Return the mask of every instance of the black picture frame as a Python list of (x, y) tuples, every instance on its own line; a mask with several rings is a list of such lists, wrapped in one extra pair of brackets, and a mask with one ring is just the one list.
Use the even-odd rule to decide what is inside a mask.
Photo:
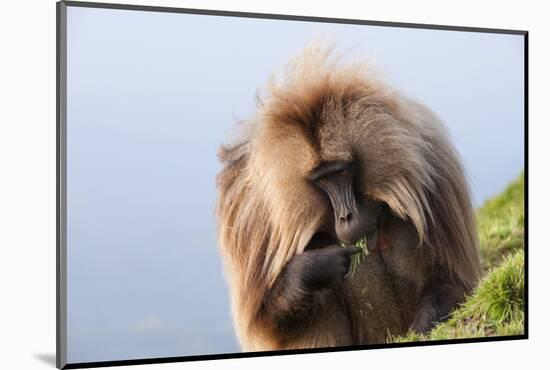
[[(524, 30), (501, 29), (393, 22), (304, 16), (198, 9), (72, 1), (59, 1), (56, 5), (56, 39), (57, 43), (56, 84), (56, 122), (57, 126), (56, 155), (56, 207), (57, 213), (56, 224), (56, 366), (60, 369), (92, 368), (99, 367), (196, 361), (238, 358), (257, 357), (330, 352), (353, 351), (369, 349), (414, 347), (453, 344), (491, 342), (529, 339), (529, 303), (528, 294), (529, 290), (528, 277), (529, 266), (528, 259), (529, 245), (528, 241), (529, 229), (528, 195), (529, 181), (528, 113), (529, 109), (528, 84), (528, 31)], [(67, 323), (67, 266), (66, 262), (67, 252), (66, 236), (67, 232), (67, 222), (66, 207), (67, 203), (66, 182), (67, 143), (66, 138), (66, 113), (67, 87), (66, 83), (67, 33), (67, 7), (78, 7), (191, 14), (225, 17), (234, 17), (279, 20), (316, 22), (436, 30), (519, 35), (524, 37), (524, 171), (525, 191), (524, 195), (525, 213), (524, 225), (525, 235), (525, 302), (524, 335), (438, 340), (434, 341), (384, 344), (292, 350), (231, 353), (122, 360), (73, 363), (67, 363), (66, 339)]]

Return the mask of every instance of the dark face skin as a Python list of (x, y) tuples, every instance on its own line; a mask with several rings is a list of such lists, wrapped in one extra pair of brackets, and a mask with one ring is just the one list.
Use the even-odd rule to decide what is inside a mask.
[(366, 235), (369, 246), (371, 241), (376, 242), (376, 234), (381, 208), (381, 204), (365, 197), (358, 196), (354, 186), (355, 180), (355, 168), (352, 162), (340, 161), (323, 162), (310, 174), (309, 179), (329, 198), (334, 214), (334, 230), (339, 241), (347, 245), (354, 244)]

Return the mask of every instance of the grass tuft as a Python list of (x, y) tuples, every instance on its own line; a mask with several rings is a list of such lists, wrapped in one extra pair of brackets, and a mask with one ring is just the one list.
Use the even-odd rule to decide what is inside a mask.
[(485, 275), (469, 298), (459, 307), (452, 312), (449, 319), (435, 327), (430, 333), (423, 335), (412, 333), (397, 337), (391, 335), (387, 340), (394, 343), (418, 341), (512, 335), (524, 334), (524, 298), (525, 294), (524, 245), (524, 178), (523, 173), (503, 193), (485, 203), (477, 213), (477, 223), (480, 240), (480, 249)]
[[(351, 277), (353, 277), (357, 268), (363, 261), (368, 254), (367, 243), (367, 241), (366, 236), (361, 239), (355, 243), (355, 246), (361, 249), (361, 253), (356, 253), (351, 256)], [(343, 247), (347, 246), (343, 243), (339, 244)]]
[(353, 254), (352, 256), (351, 265), (351, 276), (353, 277), (354, 274), (358, 265), (361, 264), (364, 259), (368, 254), (367, 243), (366, 237), (364, 237), (358, 241), (355, 245), (357, 247), (361, 249), (361, 252)]
[(477, 223), (483, 267), (485, 271), (499, 264), (502, 257), (517, 250), (524, 248), (524, 176), (522, 172), (519, 178), (507, 187), (505, 191), (498, 196), (486, 201), (482, 208), (478, 210), (476, 219)]

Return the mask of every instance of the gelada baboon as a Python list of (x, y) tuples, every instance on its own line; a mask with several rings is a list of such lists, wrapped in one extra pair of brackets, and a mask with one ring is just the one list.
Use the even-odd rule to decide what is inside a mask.
[[(344, 65), (327, 47), (311, 46), (290, 62), (282, 75), (272, 77), (252, 119), (241, 124), (241, 139), (221, 148), (219, 155), (223, 168), (218, 177), (219, 197), (217, 208), (220, 245), (230, 289), (235, 327), (242, 348), (247, 351), (340, 346), (385, 342), (389, 334), (398, 335), (408, 331), (427, 332), (471, 291), (480, 274), (477, 237), (468, 189), (462, 167), (441, 123), (428, 109), (391, 88), (364, 64)], [(352, 254), (362, 252), (352, 244), (366, 236), (369, 253), (353, 274), (348, 273)]]

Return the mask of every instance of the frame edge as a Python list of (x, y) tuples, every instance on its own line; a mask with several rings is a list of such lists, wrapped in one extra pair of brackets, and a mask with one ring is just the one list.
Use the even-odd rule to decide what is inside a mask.
[(66, 258), (67, 254), (66, 243), (66, 97), (66, 80), (67, 18), (67, 5), (60, 0), (56, 5), (56, 367), (62, 370), (67, 364), (67, 269)]
[[(529, 169), (528, 162), (529, 122), (528, 118), (529, 102), (528, 82), (529, 72), (528, 42), (529, 30), (480, 28), (468, 26), (451, 26), (397, 22), (374, 21), (354, 19), (280, 14), (256, 13), (247, 12), (123, 4), (100, 2), (86, 2), (67, 0), (56, 1), (56, 131), (56, 193), (57, 197), (56, 206), (56, 253), (56, 368), (61, 369), (70, 369), (186, 362), (226, 359), (253, 358), (299, 354), (308, 354), (377, 349), (414, 347), (455, 344), (478, 344), (478, 343), (529, 339), (528, 280), (528, 201)], [(449, 340), (361, 346), (258, 352), (241, 352), (206, 355), (184, 356), (72, 363), (67, 363), (67, 227), (66, 208), (67, 204), (66, 181), (67, 139), (66, 141), (67, 119), (67, 10), (68, 6), (75, 7), (193, 14), (202, 15), (315, 22), (353, 24), (390, 27), (503, 34), (520, 35), (524, 36), (524, 118), (525, 138), (524, 177), (526, 189), (524, 194), (525, 206), (525, 234), (524, 238), (525, 272), (525, 305), (524, 334), (520, 335), (491, 337), (463, 338)]]
[(116, 3), (66, 0), (61, 0), (67, 6), (102, 9), (144, 11), (176, 13), (216, 16), (279, 20), (342, 24), (347, 24), (364, 25), (386, 27), (410, 28), (447, 31), (489, 33), (519, 35), (524, 35), (529, 31), (525, 30), (493, 28), (476, 27), (474, 26), (455, 26), (436, 24), (413, 23), (394, 21), (387, 21), (367, 20), (348, 18), (336, 18), (317, 16), (307, 16), (287, 14), (263, 13), (240, 11), (189, 8)]

